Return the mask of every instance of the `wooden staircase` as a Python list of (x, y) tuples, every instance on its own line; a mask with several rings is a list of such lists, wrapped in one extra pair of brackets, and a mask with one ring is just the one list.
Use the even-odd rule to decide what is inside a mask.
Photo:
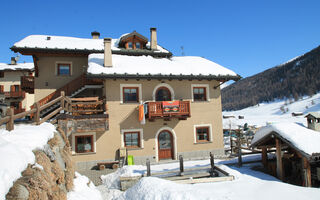
[[(45, 97), (38, 101), (39, 102), (39, 106), (42, 106), (55, 99), (59, 97), (62, 91), (66, 94), (64, 95), (67, 96), (71, 97), (75, 95), (84, 90), (86, 85), (101, 85), (102, 82), (100, 81), (89, 79), (86, 78), (84, 73), (78, 77), (74, 79), (62, 87), (51, 93)], [(58, 104), (53, 105), (43, 110), (41, 114), (41, 117), (44, 116), (51, 111), (60, 106), (58, 101)], [(34, 108), (34, 104), (31, 108), (32, 109)]]

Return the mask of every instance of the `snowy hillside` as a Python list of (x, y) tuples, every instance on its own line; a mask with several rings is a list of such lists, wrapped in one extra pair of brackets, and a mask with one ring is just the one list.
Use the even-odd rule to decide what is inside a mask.
[[(303, 117), (309, 112), (320, 112), (320, 93), (319, 93), (311, 97), (305, 97), (302, 99), (295, 102), (291, 102), (288, 100), (280, 100), (269, 103), (263, 103), (237, 111), (223, 112), (223, 116), (236, 116), (233, 118), (223, 119), (223, 126), (227, 129), (231, 127), (236, 127), (239, 125), (244, 125), (246, 122), (249, 125), (265, 126), (267, 123), (282, 122), (295, 122), (304, 124), (306, 126), (308, 121)], [(300, 116), (292, 116), (292, 112), (301, 112), (304, 114)], [(244, 116), (244, 119), (238, 119), (238, 115)]]

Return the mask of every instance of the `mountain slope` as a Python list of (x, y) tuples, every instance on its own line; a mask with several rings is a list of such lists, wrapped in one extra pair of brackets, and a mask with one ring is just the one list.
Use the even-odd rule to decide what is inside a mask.
[(238, 81), (227, 87), (222, 89), (222, 100), (223, 110), (237, 110), (252, 106), (262, 102), (268, 102), (277, 99), (292, 98), (297, 99), (304, 95), (313, 95), (320, 90), (320, 45), (318, 47), (303, 55), (293, 59), (287, 62), (250, 77)]

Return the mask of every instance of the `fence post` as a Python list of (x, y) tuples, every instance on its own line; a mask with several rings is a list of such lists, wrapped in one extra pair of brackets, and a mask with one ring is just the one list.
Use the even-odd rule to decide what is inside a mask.
[(181, 155), (179, 155), (180, 167), (180, 174), (178, 175), (183, 176), (184, 172), (183, 158), (183, 156)]
[(241, 134), (242, 136), (240, 129), (237, 133), (237, 140), (238, 154), (238, 167), (242, 167), (242, 158), (241, 143)]
[(146, 160), (147, 170), (147, 176), (151, 176), (151, 171), (150, 164), (150, 160), (148, 159)]
[(35, 114), (34, 119), (35, 124), (38, 125), (40, 124), (40, 106), (39, 102), (35, 102), (37, 103), (34, 103), (34, 107), (36, 110)]
[(11, 131), (14, 129), (14, 122), (13, 118), (14, 112), (13, 108), (8, 108), (7, 111), (6, 115), (10, 117), (10, 118), (7, 124), (6, 125), (6, 130)]
[(61, 91), (61, 97), (62, 95), (61, 103), (61, 107), (64, 111), (65, 109), (65, 104), (64, 106), (65, 98), (65, 92), (63, 91)]

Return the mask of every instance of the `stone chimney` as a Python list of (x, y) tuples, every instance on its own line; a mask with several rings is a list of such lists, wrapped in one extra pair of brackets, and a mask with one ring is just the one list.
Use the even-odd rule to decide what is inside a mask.
[(16, 62), (16, 58), (15, 57), (11, 57), (11, 65), (16, 65), (17, 63)]
[(150, 40), (150, 44), (151, 50), (156, 50), (157, 48), (157, 37), (156, 28), (150, 28), (151, 37)]
[(104, 38), (104, 67), (112, 67), (112, 58), (111, 43), (111, 38)]
[(100, 33), (96, 31), (92, 31), (94, 32), (91, 32), (92, 39), (99, 39), (100, 35)]

